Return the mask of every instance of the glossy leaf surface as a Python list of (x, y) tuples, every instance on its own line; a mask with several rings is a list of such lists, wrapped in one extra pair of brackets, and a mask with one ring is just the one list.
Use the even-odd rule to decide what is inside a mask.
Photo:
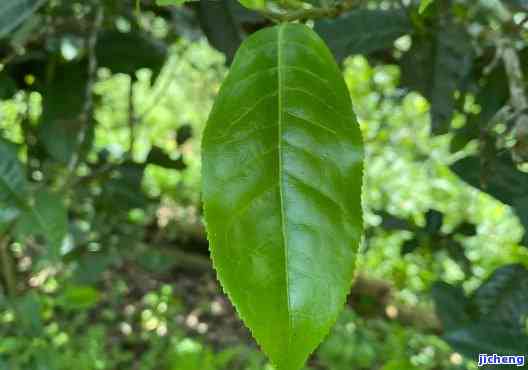
[(263, 350), (280, 370), (297, 370), (329, 331), (343, 305), (352, 281), (356, 255), (362, 232), (361, 196), (363, 151), (360, 131), (353, 112), (348, 91), (339, 69), (324, 42), (308, 27), (298, 24), (287, 24), (259, 31), (247, 39), (236, 54), (231, 70), (220, 91), (207, 124), (202, 143), (203, 173), (203, 197), (205, 205), (205, 216), (213, 261), (222, 285)]

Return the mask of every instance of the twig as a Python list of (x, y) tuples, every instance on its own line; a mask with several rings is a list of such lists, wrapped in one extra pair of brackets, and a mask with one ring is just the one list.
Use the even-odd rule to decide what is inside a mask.
[(135, 133), (136, 119), (134, 103), (134, 99), (133, 80), (132, 76), (130, 76), (129, 90), (128, 95), (128, 116), (129, 138), (129, 146), (128, 151), (126, 157), (132, 158), (133, 156), (135, 140)]
[(87, 38), (88, 60), (88, 75), (85, 90), (85, 99), (80, 116), (81, 126), (77, 139), (76, 151), (73, 154), (68, 164), (68, 174), (64, 187), (67, 188), (70, 184), (80, 163), (81, 153), (85, 143), (89, 127), (92, 123), (93, 115), (93, 99), (92, 92), (96, 76), (97, 68), (98, 64), (95, 49), (98, 38), (98, 32), (101, 27), (103, 21), (104, 15), (103, 7), (96, 1), (96, 12), (92, 28)]
[(324, 18), (335, 17), (344, 13), (359, 5), (359, 1), (350, 0), (346, 0), (331, 7), (325, 8), (318, 8), (300, 9), (293, 11), (284, 13), (280, 13), (273, 11), (267, 11), (263, 10), (259, 12), (264, 16), (275, 21), (282, 22), (289, 22), (299, 20), (317, 19)]
[(8, 296), (12, 297), (16, 295), (16, 277), (15, 272), (13, 268), (13, 261), (9, 252), (8, 247), (9, 243), (7, 237), (0, 238), (0, 250), (2, 266), (2, 269), (6, 286), (6, 289)]

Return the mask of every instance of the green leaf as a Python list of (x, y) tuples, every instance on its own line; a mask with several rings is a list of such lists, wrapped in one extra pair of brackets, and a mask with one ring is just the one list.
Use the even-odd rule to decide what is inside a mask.
[(528, 270), (520, 265), (515, 264), (504, 266), (496, 270), (490, 278), (478, 288), (473, 297), (474, 303), (478, 306), (481, 317), (487, 321), (499, 322), (501, 326), (510, 327), (522, 331), (524, 327), (524, 320), (528, 315)]
[(45, 0), (2, 0), (0, 3), (0, 39), (6, 36), (21, 23), (25, 20), (43, 4), (44, 4)]
[(426, 224), (425, 229), (429, 234), (436, 234), (440, 232), (443, 222), (443, 214), (440, 212), (436, 210), (432, 209), (429, 209), (425, 215), (426, 220)]
[(524, 335), (520, 332), (509, 328), (505, 328), (495, 324), (486, 322), (478, 322), (458, 328), (445, 334), (443, 337), (455, 350), (473, 359), (478, 359), (478, 353), (495, 353), (505, 355), (520, 354), (525, 353), (528, 346), (528, 336)]
[(430, 112), (431, 116), (431, 132), (436, 135), (445, 133), (450, 129), (451, 120), (455, 107), (455, 92), (463, 88), (463, 83), (471, 71), (473, 52), (469, 36), (463, 27), (449, 22), (439, 28), (434, 39), (424, 38), (414, 38), (412, 47), (403, 57), (401, 62), (402, 68), (402, 84), (421, 93), (431, 104)]
[(454, 134), (450, 144), (450, 151), (453, 153), (463, 149), (469, 141), (478, 138), (482, 128), (486, 127), (496, 114), (507, 102), (509, 98), (509, 90), (508, 79), (504, 68), (501, 66), (495, 69), (488, 75), (484, 76), (480, 84), (478, 92), (475, 97), (475, 103), (479, 105), (481, 109), (478, 114), (469, 115), (467, 123), (462, 127), (454, 131)]
[[(451, 165), (451, 169), (463, 180), (469, 184), (485, 192), (504, 203), (511, 206), (515, 211), (519, 218), (525, 230), (525, 236), (522, 244), (528, 245), (528, 197), (525, 190), (528, 189), (528, 174), (517, 169), (508, 153), (507, 155), (496, 156), (492, 153), (490, 158), (482, 158), (474, 156), (463, 158)], [(483, 166), (483, 160), (486, 162)]]
[(297, 370), (329, 331), (343, 306), (353, 278), (355, 260), (362, 232), (361, 196), (363, 149), (360, 131), (353, 112), (348, 91), (338, 67), (326, 45), (312, 30), (301, 24), (285, 24), (257, 32), (244, 41), (235, 58), (229, 74), (222, 86), (205, 129), (202, 146), (203, 196), (205, 207), (205, 217), (212, 256), (219, 279), (242, 318), (262, 348), (279, 370)]
[(156, 4), (159, 6), (172, 6), (170, 5), (180, 6), (189, 1), (190, 0), (156, 0)]
[(401, 36), (412, 32), (413, 28), (408, 18), (404, 12), (395, 10), (383, 11), (385, 10), (371, 10), (363, 9), (349, 12), (339, 18), (317, 21), (314, 28), (328, 44), (338, 61), (340, 61), (350, 55), (355, 54), (367, 54), (375, 51), (392, 47), (395, 40)]
[(158, 76), (164, 64), (167, 57), (167, 48), (164, 44), (150, 36), (141, 32), (133, 31), (124, 33), (116, 30), (104, 32), (99, 38), (96, 47), (96, 54), (99, 66), (108, 68), (114, 73), (123, 73), (135, 78), (135, 72), (142, 68), (147, 68), (151, 70), (153, 75), (153, 80)]
[(16, 92), (17, 90), (17, 86), (15, 81), (4, 71), (5, 72), (0, 72), (0, 100), (10, 99)]
[(265, 8), (266, 4), (266, 0), (239, 0), (240, 3), (247, 8), (252, 9), (261, 9)]
[(432, 296), (434, 300), (436, 312), (442, 323), (444, 330), (447, 331), (455, 329), (463, 325), (468, 323), (470, 319), (467, 312), (469, 305), (468, 299), (465, 297), (464, 292), (461, 287), (454, 286), (441, 282), (436, 282), (432, 288)]
[[(43, 111), (38, 131), (38, 136), (47, 151), (53, 159), (63, 163), (68, 163), (73, 154), (79, 150), (79, 132), (85, 123), (81, 118), (83, 112), (86, 96), (86, 87), (88, 76), (88, 68), (86, 63), (71, 62), (54, 64), (52, 75), (46, 83), (42, 91), (43, 99)], [(92, 143), (94, 126), (89, 122), (85, 144), (89, 147)], [(85, 150), (89, 148), (81, 148)]]
[(115, 212), (120, 211), (127, 211), (133, 208), (144, 208), (149, 200), (142, 190), (142, 184), (145, 168), (145, 164), (140, 164), (130, 161), (122, 164), (112, 174), (112, 178), (105, 182), (102, 194), (97, 200), (97, 204), (98, 208), (102, 208), (107, 211), (111, 210)]
[(94, 288), (90, 286), (80, 285), (76, 285), (74, 286), (70, 286), (65, 289), (62, 295), (59, 299), (60, 303), (66, 308), (72, 310), (79, 310), (88, 309), (92, 307), (98, 303), (101, 295), (99, 291)]
[(240, 8), (244, 9), (237, 1), (231, 0), (225, 0), (211, 1), (203, 0), (199, 2), (197, 13), (200, 25), (210, 44), (215, 48), (225, 54), (227, 63), (230, 64), (236, 51), (242, 42), (243, 37), (241, 33), (239, 25), (236, 20), (234, 14), (234, 8), (233, 4), (237, 4)]
[(27, 182), (24, 169), (21, 163), (18, 159), (17, 152), (17, 146), (9, 141), (0, 138), (0, 209), (8, 206), (17, 207), (22, 207), (26, 204)]
[(182, 170), (186, 168), (186, 165), (181, 156), (176, 159), (172, 159), (164, 150), (157, 146), (153, 146), (150, 151), (146, 160), (146, 163), (156, 165), (167, 169)]
[(18, 236), (23, 238), (32, 235), (36, 235), (44, 237), (48, 245), (48, 258), (55, 260), (60, 257), (61, 247), (68, 230), (68, 226), (67, 211), (63, 203), (62, 196), (43, 190), (36, 194), (34, 204), (23, 212), (17, 222), (15, 231)]
[(433, 0), (421, 0), (421, 1), (419, 9), (419, 14), (420, 14), (424, 13), (427, 8), (435, 1)]
[(23, 296), (15, 298), (14, 307), (17, 317), (16, 321), (22, 330), (22, 331), (31, 336), (38, 336), (43, 331), (42, 314), (42, 307), (39, 296), (33, 292), (29, 292)]

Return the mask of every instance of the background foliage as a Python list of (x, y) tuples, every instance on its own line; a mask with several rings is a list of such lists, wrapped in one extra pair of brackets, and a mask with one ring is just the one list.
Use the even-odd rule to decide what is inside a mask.
[(2, 290), (0, 297), (0, 369), (139, 369), (143, 370), (232, 369), (271, 369), (220, 292), (210, 265), (201, 219), (199, 146), (204, 123), (232, 58), (242, 39), (276, 19), (295, 16), (309, 23), (327, 42), (341, 66), (366, 143), (365, 216), (367, 229), (357, 278), (344, 313), (330, 335), (309, 362), (307, 369), (473, 369), (477, 352), (527, 353), (528, 267), (528, 119), (526, 85), (528, 70), (528, 4), (523, 0), (377, 1), (242, 2), (258, 11), (251, 11), (232, 0), (190, 2), (97, 0), (82, 2), (51, 0), (4, 0), (0, 5), (0, 243)]

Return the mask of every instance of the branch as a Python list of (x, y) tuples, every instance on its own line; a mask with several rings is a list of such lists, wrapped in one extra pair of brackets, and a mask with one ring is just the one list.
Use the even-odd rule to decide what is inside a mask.
[(339, 3), (332, 7), (300, 9), (289, 12), (282, 13), (280, 12), (263, 10), (259, 11), (262, 15), (276, 22), (290, 22), (298, 20), (302, 21), (302, 20), (326, 18), (331, 18), (336, 17), (358, 6), (361, 1), (350, 0), (346, 0), (340, 3)]
[(2, 270), (4, 278), (6, 289), (8, 296), (12, 297), (16, 295), (16, 273), (13, 266), (13, 261), (12, 257), (9, 252), (8, 247), (9, 244), (7, 236), (0, 239), (0, 256), (2, 264)]
[(88, 60), (88, 76), (85, 91), (85, 101), (80, 115), (81, 127), (77, 139), (77, 149), (73, 154), (71, 159), (68, 164), (68, 174), (64, 186), (66, 189), (70, 184), (80, 163), (81, 152), (86, 140), (88, 128), (92, 124), (93, 116), (93, 97), (92, 93), (93, 87), (95, 81), (98, 64), (95, 49), (98, 37), (98, 32), (102, 24), (104, 16), (103, 6), (96, 2), (96, 12), (90, 33), (87, 38)]

